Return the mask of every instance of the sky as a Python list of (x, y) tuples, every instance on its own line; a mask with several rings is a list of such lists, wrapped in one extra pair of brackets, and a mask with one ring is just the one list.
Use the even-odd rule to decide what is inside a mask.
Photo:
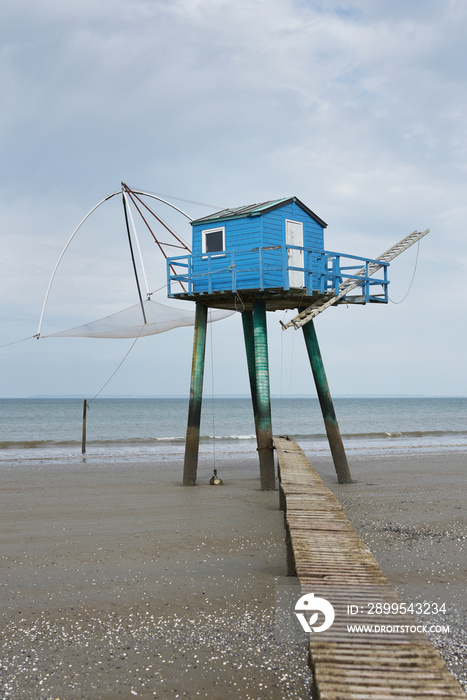
[[(193, 329), (187, 327), (138, 340), (116, 374), (108, 381), (130, 349), (132, 340), (49, 338), (34, 339), (46, 290), (59, 255), (76, 226), (95, 204), (126, 182), (131, 187), (165, 195), (195, 219), (219, 209), (295, 195), (327, 223), (325, 248), (375, 258), (412, 231), (431, 228), (428, 237), (396, 259), (390, 266), (390, 296), (394, 304), (330, 308), (314, 321), (333, 395), (467, 395), (465, 299), (467, 292), (466, 197), (467, 175), (467, 4), (462, 0), (140, 0), (3, 0), (0, 7), (0, 160), (0, 324), (1, 396), (78, 395), (91, 398), (100, 390), (109, 395), (189, 395)], [(45, 335), (105, 316), (138, 302), (120, 201), (116, 196), (92, 215), (70, 244), (53, 283), (42, 330)], [(207, 344), (205, 394), (248, 394), (248, 380), (240, 317), (238, 313), (211, 326)], [(268, 313), (271, 390), (274, 395), (315, 394), (301, 331), (279, 329), (283, 312)], [(138, 229), (151, 290), (160, 290), (153, 298), (165, 304), (165, 267), (145, 227)], [(156, 210), (189, 242), (192, 228), (184, 217), (163, 208)]]

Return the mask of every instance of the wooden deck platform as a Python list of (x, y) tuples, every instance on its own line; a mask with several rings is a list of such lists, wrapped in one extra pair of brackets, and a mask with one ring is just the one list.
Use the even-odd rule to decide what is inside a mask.
[[(296, 442), (286, 437), (274, 437), (278, 457), (280, 486), (280, 503), (285, 515), (288, 573), (299, 577), (302, 594), (313, 593), (331, 602), (335, 610), (335, 621), (327, 631), (309, 633), (309, 664), (314, 676), (312, 700), (428, 700), (450, 698), (466, 700), (467, 696), (423, 633), (412, 631), (418, 624), (411, 615), (399, 613), (401, 601), (382, 572), (377, 561), (353, 529), (334, 494), (327, 488)], [(397, 613), (368, 615), (368, 609), (376, 610), (377, 603), (390, 603)], [(349, 632), (349, 625), (372, 625), (371, 631)], [(359, 611), (350, 617), (348, 610), (349, 604)]]
[(178, 292), (171, 295), (177, 299), (205, 304), (212, 308), (216, 308), (237, 311), (252, 311), (254, 303), (264, 302), (266, 311), (273, 311), (290, 309), (294, 310), (320, 302), (324, 303), (333, 297), (333, 293), (321, 293), (314, 291), (310, 294), (304, 288), (295, 288), (288, 290), (279, 288), (275, 289), (268, 289), (261, 291), (257, 289), (243, 289), (236, 291), (231, 290), (208, 292)]

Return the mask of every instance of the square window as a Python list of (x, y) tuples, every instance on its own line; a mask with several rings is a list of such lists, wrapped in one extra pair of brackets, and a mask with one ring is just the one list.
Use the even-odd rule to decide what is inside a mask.
[(219, 228), (217, 229), (203, 230), (203, 253), (208, 253), (223, 252), (225, 247), (224, 242), (224, 228)]

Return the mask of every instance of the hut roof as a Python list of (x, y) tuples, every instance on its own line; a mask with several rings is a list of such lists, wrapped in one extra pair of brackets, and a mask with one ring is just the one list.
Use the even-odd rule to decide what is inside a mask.
[(258, 216), (266, 212), (292, 202), (295, 202), (316, 221), (323, 227), (327, 227), (327, 224), (296, 197), (287, 197), (280, 199), (274, 200), (233, 208), (227, 208), (204, 217), (191, 221), (192, 225), (196, 224), (213, 223), (229, 219)]

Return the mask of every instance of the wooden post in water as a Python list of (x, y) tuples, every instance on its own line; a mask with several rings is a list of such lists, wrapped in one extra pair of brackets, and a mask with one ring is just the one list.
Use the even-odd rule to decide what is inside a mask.
[(270, 393), (266, 318), (265, 302), (254, 302), (253, 307), (253, 319), (255, 362), (256, 388), (257, 414), (256, 421), (256, 428), (260, 469), (261, 490), (275, 490), (275, 475), (273, 447)]
[(88, 406), (87, 399), (84, 399), (83, 408), (83, 414), (82, 435), (82, 454), (83, 456), (86, 452), (86, 430), (87, 410)]
[(193, 351), (191, 381), (189, 406), (184, 465), (183, 485), (194, 486), (196, 482), (198, 462), (200, 425), (201, 415), (204, 367), (208, 307), (197, 302), (196, 306)]
[(329, 443), (339, 483), (343, 484), (352, 482), (350, 471), (345, 452), (327, 380), (313, 320), (302, 326), (304, 337), (315, 383)]

